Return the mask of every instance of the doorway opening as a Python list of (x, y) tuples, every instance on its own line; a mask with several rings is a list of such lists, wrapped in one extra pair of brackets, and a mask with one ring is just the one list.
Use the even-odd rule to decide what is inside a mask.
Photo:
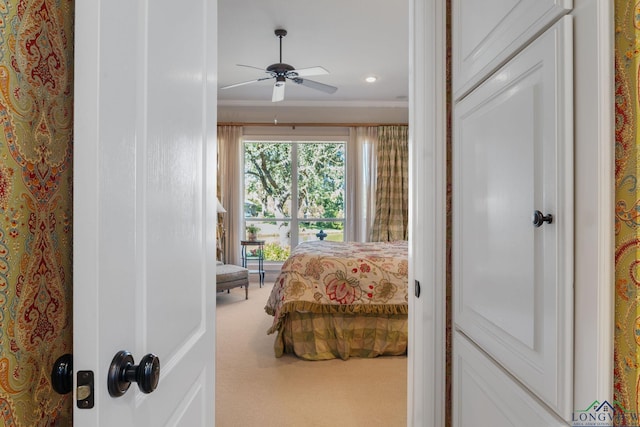
[[(422, 298), (416, 301), (410, 298), (410, 352), (408, 366), (407, 424), (412, 425), (422, 420), (434, 420), (434, 425), (443, 425), (445, 410), (444, 398), (445, 382), (445, 289), (433, 287), (430, 283), (445, 283), (446, 177), (446, 102), (445, 62), (446, 52), (446, 15), (449, 8), (449, 0), (436, 0), (427, 3), (409, 0), (409, 44), (411, 52), (411, 75), (409, 107), (411, 178), (410, 244), (413, 250), (410, 260), (411, 266), (410, 284), (417, 280), (422, 282)], [(423, 323), (416, 324), (416, 319), (432, 319)]]

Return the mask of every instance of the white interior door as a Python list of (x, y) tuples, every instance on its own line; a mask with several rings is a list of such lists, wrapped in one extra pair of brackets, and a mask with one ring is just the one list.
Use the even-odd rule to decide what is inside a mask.
[[(477, 344), (561, 416), (568, 420), (572, 411), (573, 373), (573, 110), (572, 17), (563, 18), (476, 89), (455, 105), (454, 113), (454, 252), (453, 259), (454, 319), (456, 327)], [(531, 218), (536, 211), (550, 216), (548, 223), (534, 225)]]
[[(169, 1), (91, 0), (76, 3), (74, 187), (74, 374), (77, 386), (83, 371), (93, 372), (92, 405), (86, 398), (87, 388), (77, 387), (74, 393), (74, 423), (79, 426), (159, 426), (163, 425), (214, 426), (215, 330), (215, 201), (216, 1), (201, 0)], [(106, 380), (113, 357), (121, 350), (129, 351), (137, 365), (148, 352), (160, 359), (159, 383), (152, 393), (143, 393), (135, 382), (121, 397), (111, 397)], [(146, 378), (152, 378), (156, 368), (148, 370)]]

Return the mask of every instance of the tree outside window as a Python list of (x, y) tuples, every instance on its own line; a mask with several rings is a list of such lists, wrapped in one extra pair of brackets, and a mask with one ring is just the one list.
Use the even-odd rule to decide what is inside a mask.
[(327, 234), (327, 240), (343, 241), (345, 186), (345, 142), (245, 142), (245, 221), (247, 225), (255, 223), (261, 230), (258, 238), (265, 241), (265, 256), (267, 260), (284, 260), (289, 254), (291, 247), (303, 241), (317, 240), (316, 235), (322, 228)]

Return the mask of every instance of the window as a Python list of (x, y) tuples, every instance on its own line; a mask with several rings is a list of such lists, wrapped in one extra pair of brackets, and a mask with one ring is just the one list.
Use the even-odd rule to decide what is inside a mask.
[(254, 225), (259, 228), (258, 239), (265, 240), (265, 260), (280, 261), (287, 259), (291, 248), (304, 241), (317, 240), (316, 234), (322, 229), (327, 235), (326, 240), (344, 241), (345, 209), (345, 142), (282, 142), (244, 141), (244, 186), (245, 226)]

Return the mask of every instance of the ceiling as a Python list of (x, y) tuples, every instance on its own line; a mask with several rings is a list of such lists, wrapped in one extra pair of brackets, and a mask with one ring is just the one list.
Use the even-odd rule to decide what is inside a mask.
[[(408, 89), (408, 1), (381, 0), (218, 0), (218, 87), (251, 80), (268, 75), (260, 70), (236, 66), (241, 63), (263, 69), (279, 60), (279, 41), (273, 32), (277, 28), (287, 29), (288, 35), (282, 39), (282, 61), (296, 68), (319, 66), (326, 68), (331, 74), (311, 77), (311, 80), (338, 87), (335, 93), (329, 94), (287, 81), (284, 102), (271, 103), (274, 79), (218, 91), (219, 112), (221, 106), (250, 107), (308, 107), (312, 106), (335, 107), (407, 108)], [(374, 83), (366, 83), (364, 78), (373, 74), (379, 79)]]

